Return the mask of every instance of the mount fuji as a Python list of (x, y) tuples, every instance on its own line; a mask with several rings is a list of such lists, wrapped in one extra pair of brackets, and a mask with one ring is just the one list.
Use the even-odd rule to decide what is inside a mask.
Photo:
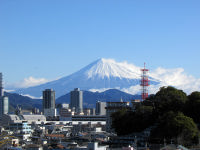
[[(70, 75), (47, 83), (32, 87), (21, 89), (14, 91), (23, 95), (30, 95), (36, 97), (41, 97), (42, 95), (42, 91), (46, 89), (54, 89), (56, 92), (56, 97), (59, 97), (67, 93), (77, 87), (81, 89), (81, 90), (98, 91), (104, 91), (108, 89), (117, 89), (121, 90), (129, 88), (132, 86), (139, 86), (140, 84), (141, 72), (140, 68), (132, 64), (128, 64), (127, 62), (116, 62), (115, 60), (111, 59), (106, 59), (102, 58), (97, 60), (78, 71)], [(156, 85), (160, 83), (160, 81), (150, 76), (150, 84), (152, 85)]]

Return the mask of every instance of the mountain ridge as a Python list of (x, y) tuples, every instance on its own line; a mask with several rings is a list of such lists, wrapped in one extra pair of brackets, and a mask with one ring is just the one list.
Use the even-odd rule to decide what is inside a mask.
[[(132, 95), (116, 89), (110, 89), (103, 92), (99, 92), (83, 91), (83, 107), (92, 108), (94, 108), (96, 104), (97, 101), (108, 102), (120, 101), (121, 99), (125, 101), (129, 101), (135, 99), (140, 99), (141, 95)], [(70, 93), (68, 93), (62, 96), (57, 99), (56, 100), (56, 104), (63, 103), (70, 103)]]

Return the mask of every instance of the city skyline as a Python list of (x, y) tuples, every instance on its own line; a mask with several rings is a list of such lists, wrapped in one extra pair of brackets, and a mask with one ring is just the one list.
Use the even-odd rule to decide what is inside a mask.
[(103, 1), (99, 2), (89, 1), (80, 2), (70, 1), (61, 1), (57, 2), (53, 1), (3, 1), (0, 2), (0, 18), (2, 23), (0, 25), (0, 49), (1, 55), (0, 64), (1, 72), (3, 73), (4, 87), (9, 85), (27, 83), (27, 87), (34, 83), (42, 83), (62, 77), (73, 73), (90, 63), (100, 58), (112, 58), (119, 62), (126, 61), (137, 66), (143, 67), (143, 63), (146, 62), (148, 68), (152, 71), (160, 67), (167, 69), (175, 70), (182, 67), (185, 71), (179, 74), (183, 76), (187, 75), (186, 81), (189, 82), (190, 76), (194, 77), (198, 82), (200, 73), (197, 69), (200, 64), (197, 60), (199, 55), (199, 39), (200, 11), (198, 7), (200, 3), (199, 1), (169, 1), (165, 2), (157, 1), (146, 2), (132, 1)]

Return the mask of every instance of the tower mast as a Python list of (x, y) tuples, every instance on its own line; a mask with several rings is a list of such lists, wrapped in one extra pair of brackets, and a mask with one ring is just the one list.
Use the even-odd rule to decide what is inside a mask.
[(148, 96), (148, 89), (149, 83), (148, 74), (149, 70), (145, 68), (145, 65), (146, 65), (144, 62), (144, 68), (142, 69), (141, 70), (142, 73), (141, 78), (141, 84), (140, 84), (142, 88), (141, 87), (142, 92), (141, 90), (141, 96), (142, 100), (145, 100)]

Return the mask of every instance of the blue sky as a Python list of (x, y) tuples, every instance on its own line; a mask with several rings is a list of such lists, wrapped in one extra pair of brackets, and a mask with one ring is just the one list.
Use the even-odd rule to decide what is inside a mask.
[(200, 52), (200, 0), (168, 0), (164, 1), (158, 0), (120, 0), (54, 0), (1, 0), (0, 3), (0, 70), (4, 75), (4, 81), (7, 83), (14, 83), (29, 77), (40, 78), (44, 78), (50, 80), (63, 76), (68, 75), (78, 70), (99, 58), (112, 58), (118, 61), (127, 61), (141, 67), (145, 61), (148, 67), (152, 70), (158, 67), (171, 68), (184, 68), (185, 72), (197, 78), (200, 76), (199, 62)]

